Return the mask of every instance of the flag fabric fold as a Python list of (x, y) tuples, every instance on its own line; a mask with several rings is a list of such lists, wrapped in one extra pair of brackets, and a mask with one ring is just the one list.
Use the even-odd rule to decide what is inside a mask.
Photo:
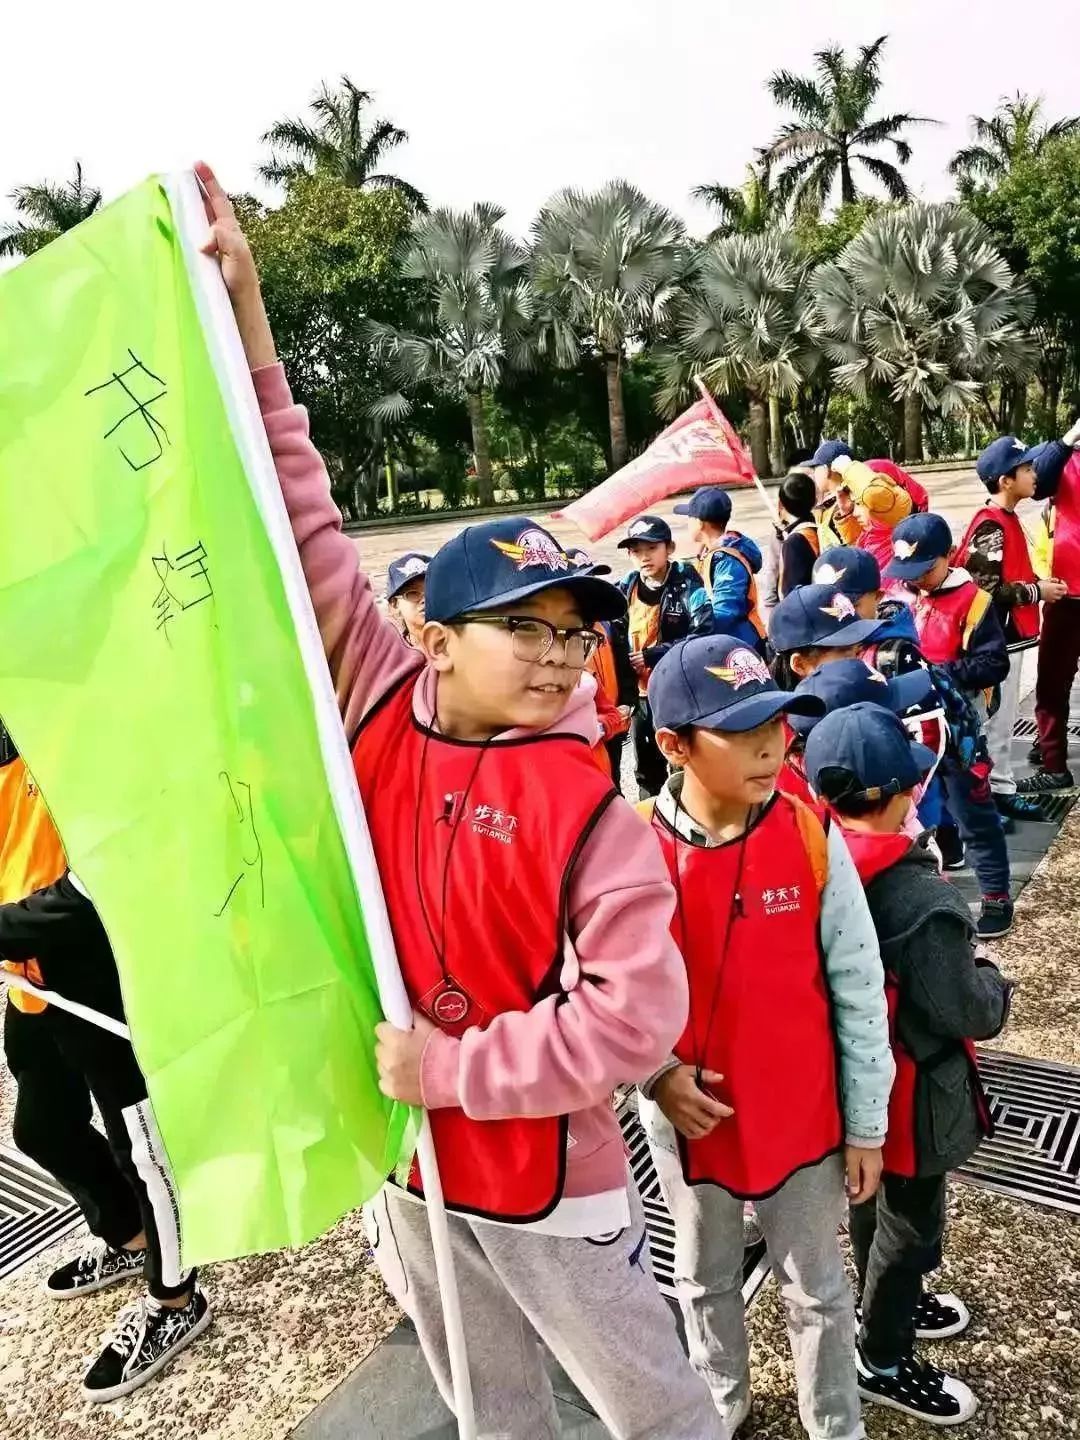
[(72, 864), (98, 907), (117, 957), (129, 1026), (178, 1196), (185, 1265), (306, 1242), (374, 1193), (407, 1150), (408, 1111), (380, 1095), (374, 1056), (374, 1027), (382, 1015), (364, 910), (331, 792), (313, 689), (297, 637), (299, 624), (232, 423), (238, 405), (215, 361), (191, 281), (192, 250), (163, 181), (152, 178), (0, 279), (0, 712), (43, 791)]
[(711, 397), (704, 391), (701, 399), (689, 408), (661, 433), (642, 454), (579, 499), (559, 511), (559, 517), (575, 523), (591, 541), (599, 540), (633, 516), (649, 510), (657, 502), (687, 489), (710, 485), (750, 485), (756, 482), (752, 462), (736, 432)]

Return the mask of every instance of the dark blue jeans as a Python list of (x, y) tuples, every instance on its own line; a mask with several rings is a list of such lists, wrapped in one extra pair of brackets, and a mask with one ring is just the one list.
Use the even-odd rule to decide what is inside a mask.
[(943, 786), (948, 809), (958, 828), (967, 848), (968, 860), (977, 877), (983, 895), (1008, 895), (1010, 888), (1010, 868), (1002, 822), (991, 793), (987, 775), (978, 763), (973, 770), (963, 770), (956, 761), (947, 756), (942, 760), (937, 773)]

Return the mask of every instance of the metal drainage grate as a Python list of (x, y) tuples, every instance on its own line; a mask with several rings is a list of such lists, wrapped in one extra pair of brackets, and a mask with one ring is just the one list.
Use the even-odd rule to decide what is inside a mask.
[(1051, 793), (1038, 796), (1042, 813), (1042, 822), (1061, 824), (1077, 802), (1078, 796), (1074, 794), (1056, 794)]
[(970, 1162), (957, 1176), (967, 1182), (1018, 1199), (1080, 1214), (1080, 1069), (994, 1051), (979, 1051), (980, 1070), (998, 1130), (994, 1137), (984, 1142)]
[[(643, 1128), (639, 1120), (633, 1095), (625, 1095), (616, 1106), (629, 1156), (631, 1170), (641, 1196), (646, 1219), (653, 1267), (658, 1286), (665, 1295), (674, 1297), (674, 1226), (664, 1201)], [(748, 1308), (770, 1271), (764, 1243), (759, 1243), (745, 1250), (743, 1273), (743, 1301)]]
[(11, 1273), (81, 1223), (81, 1215), (68, 1193), (47, 1174), (16, 1150), (0, 1146), (0, 1278)]
[[(1033, 739), (1037, 737), (1039, 731), (1035, 719), (1022, 719), (1015, 722), (1013, 732), (1014, 738), (1028, 738)], [(1080, 740), (1080, 724), (1072, 723), (1067, 726), (1067, 733), (1071, 738)]]

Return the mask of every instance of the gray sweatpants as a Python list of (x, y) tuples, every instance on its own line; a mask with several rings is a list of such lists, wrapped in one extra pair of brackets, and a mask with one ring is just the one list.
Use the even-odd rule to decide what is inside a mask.
[[(795, 1173), (775, 1195), (754, 1203), (785, 1309), (796, 1374), (801, 1420), (811, 1440), (864, 1440), (854, 1358), (854, 1306), (839, 1247), (838, 1231), (846, 1205), (841, 1157), (833, 1155), (818, 1165)], [(716, 1186), (687, 1186), (676, 1154), (654, 1143), (650, 1146), (665, 1198), (675, 1223), (675, 1275), (693, 1365), (708, 1383), (717, 1409), (729, 1424), (742, 1416), (751, 1396), (749, 1354), (741, 1292), (743, 1251), (743, 1203)]]
[[(708, 1388), (688, 1365), (671, 1312), (654, 1284), (640, 1200), (631, 1181), (631, 1226), (615, 1235), (591, 1239), (551, 1237), (454, 1215), (448, 1217), (467, 1342), (478, 1430), (481, 1440), (558, 1440), (560, 1428), (540, 1341), (544, 1342), (617, 1440), (727, 1440), (727, 1433), (712, 1404)], [(388, 1185), (364, 1211), (377, 1265), (389, 1289), (416, 1326), (422, 1350), (445, 1402), (452, 1407), (452, 1386), (425, 1207)]]
[(1010, 667), (1008, 675), (1001, 684), (999, 709), (985, 723), (986, 738), (993, 767), (990, 777), (990, 788), (995, 795), (1016, 794), (1017, 786), (1011, 759), (1014, 730), (1019, 711), (1024, 651), (1010, 653)]

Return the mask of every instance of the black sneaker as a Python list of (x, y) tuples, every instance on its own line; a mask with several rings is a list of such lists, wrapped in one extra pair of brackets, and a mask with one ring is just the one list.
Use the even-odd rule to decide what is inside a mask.
[(1040, 795), (1067, 792), (1075, 789), (1074, 777), (1070, 771), (1054, 772), (1040, 770), (1030, 776), (1021, 779), (1017, 786), (1017, 793), (1021, 795)]
[(856, 1358), (859, 1395), (867, 1402), (900, 1411), (935, 1425), (948, 1426), (963, 1424), (975, 1414), (978, 1404), (971, 1390), (962, 1381), (931, 1365), (909, 1356), (900, 1361), (896, 1376), (883, 1376), (870, 1369), (857, 1347)]
[(981, 939), (988, 940), (1001, 938), (1008, 934), (1012, 928), (1014, 919), (1014, 908), (1012, 900), (983, 898), (980, 915), (976, 928), (977, 936)]
[(943, 1340), (956, 1337), (966, 1330), (970, 1322), (970, 1313), (962, 1301), (952, 1293), (937, 1294), (924, 1293), (915, 1316), (917, 1338), (927, 1340)]
[(143, 1296), (140, 1301), (120, 1312), (115, 1329), (105, 1347), (84, 1378), (82, 1388), (84, 1397), (93, 1402), (108, 1402), (129, 1394), (163, 1370), (177, 1354), (206, 1329), (210, 1322), (211, 1314), (205, 1294), (197, 1286), (188, 1305), (178, 1309), (168, 1309), (150, 1296)]
[(951, 826), (941, 826), (936, 829), (935, 838), (942, 857), (943, 869), (949, 871), (964, 869), (965, 862), (965, 847), (957, 829)]
[(1041, 767), (1042, 763), (1042, 753), (1040, 740), (1036, 739), (1031, 746), (1027, 755), (1027, 760), (1032, 766)]
[(143, 1274), (146, 1251), (116, 1249), (100, 1241), (91, 1245), (76, 1258), (54, 1271), (45, 1282), (46, 1293), (56, 1300), (67, 1300), (95, 1292), (109, 1286)]
[(1044, 817), (1040, 801), (1034, 796), (1017, 793), (999, 794), (994, 796), (995, 805), (1003, 819), (1040, 820)]

